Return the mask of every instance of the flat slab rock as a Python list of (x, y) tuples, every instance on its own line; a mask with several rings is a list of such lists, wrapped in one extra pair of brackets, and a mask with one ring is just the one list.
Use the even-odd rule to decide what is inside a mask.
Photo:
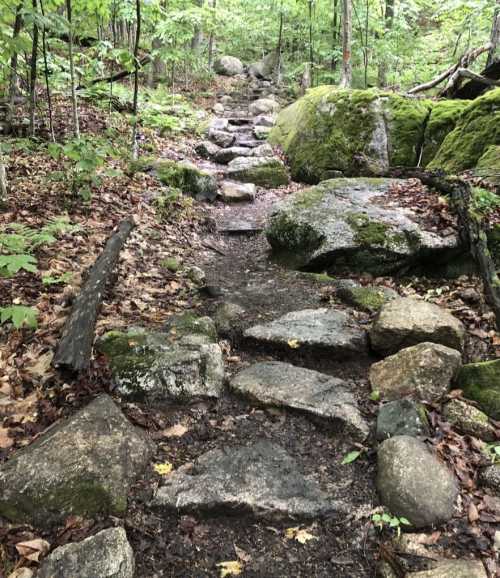
[(244, 336), (261, 342), (289, 348), (292, 341), (294, 349), (301, 346), (317, 347), (336, 355), (342, 355), (359, 353), (363, 354), (367, 352), (367, 340), (365, 331), (358, 326), (345, 312), (332, 309), (322, 308), (290, 312), (276, 320), (265, 324), (255, 326), (245, 331)]
[(426, 261), (434, 267), (439, 260), (447, 264), (453, 256), (460, 254), (457, 235), (441, 236), (419, 224), (415, 214), (408, 208), (395, 205), (389, 194), (391, 187), (405, 182), (381, 178), (339, 178), (325, 181), (312, 188), (296, 192), (277, 204), (272, 212), (266, 234), (276, 256), (296, 267), (339, 273), (351, 271), (368, 272), (382, 276)]
[(442, 560), (434, 564), (432, 569), (409, 573), (407, 578), (488, 578), (482, 562), (474, 560)]
[(0, 514), (10, 520), (44, 526), (63, 522), (68, 515), (92, 516), (96, 514), (122, 515), (126, 511), (128, 489), (150, 461), (151, 446), (144, 434), (130, 423), (109, 396), (101, 395), (69, 419), (51, 428), (32, 444), (14, 454), (0, 469)]
[(77, 543), (72, 543), (56, 548), (48, 557), (44, 559), (38, 572), (37, 578), (133, 578), (135, 569), (134, 555), (123, 528), (113, 528), (104, 530)]
[(281, 362), (264, 362), (255, 364), (234, 376), (230, 383), (232, 389), (263, 404), (290, 408), (302, 411), (310, 415), (330, 422), (339, 430), (355, 439), (362, 441), (366, 438), (369, 432), (369, 428), (359, 411), (354, 395), (348, 390), (346, 383), (337, 378), (311, 370), (306, 369)]
[(248, 447), (228, 447), (212, 450), (204, 454), (196, 460), (192, 469), (186, 472), (174, 472), (165, 479), (165, 484), (159, 488), (153, 500), (152, 506), (183, 512), (201, 512), (224, 515), (246, 513), (262, 517), (276, 519), (296, 517), (311, 518), (328, 515), (340, 511), (338, 507), (314, 480), (306, 478), (293, 458), (282, 447), (267, 441), (260, 441)]

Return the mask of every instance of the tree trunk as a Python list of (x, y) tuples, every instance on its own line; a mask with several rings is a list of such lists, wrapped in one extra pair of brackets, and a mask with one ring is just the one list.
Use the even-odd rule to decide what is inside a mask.
[[(11, 57), (10, 66), (11, 71), (10, 72), (9, 87), (7, 116), (6, 120), (8, 131), (11, 132), (15, 105), (15, 99), (18, 87), (18, 76), (17, 72), (18, 60), (18, 53), (16, 49)], [(23, 3), (17, 5), (12, 37), (13, 41), (17, 39), (21, 31), (23, 23), (22, 12)]]
[(493, 64), (494, 62), (498, 60), (498, 47), (500, 43), (500, 0), (497, 0), (496, 5), (494, 10), (492, 26), (490, 40), (491, 46), (489, 51), (487, 60), (486, 64), (486, 68)]
[[(386, 0), (385, 9), (385, 32), (384, 37), (392, 28), (394, 16), (394, 0)], [(378, 85), (381, 87), (385, 87), (387, 84), (387, 63), (383, 58), (379, 63), (378, 72)]]
[(278, 40), (277, 51), (278, 58), (277, 71), (277, 85), (281, 84), (282, 67), (283, 45), (283, 37), (284, 17), (282, 9), (283, 7), (281, 2), (280, 9), (280, 19)]
[(136, 21), (134, 55), (135, 66), (134, 71), (134, 83), (133, 106), (133, 116), (132, 147), (132, 156), (133, 160), (137, 160), (138, 156), (137, 127), (138, 127), (138, 102), (139, 80), (139, 70), (140, 66), (139, 57), (139, 48), (141, 28), (141, 5), (140, 0), (136, 0)]
[(210, 71), (213, 66), (213, 60), (215, 45), (215, 35), (214, 28), (216, 24), (216, 18), (217, 0), (213, 0), (212, 5), (212, 13), (213, 11), (212, 19), (212, 24), (209, 38), (208, 49), (208, 65)]
[(0, 208), (6, 204), (7, 196), (7, 181), (5, 165), (3, 159), (1, 151), (0, 152)]
[[(42, 45), (44, 64), (44, 74), (46, 87), (47, 99), (48, 112), (49, 122), (49, 131), (52, 142), (55, 142), (55, 138), (53, 126), (53, 118), (52, 101), (50, 88), (49, 81), (49, 76), (47, 56), (47, 52), (46, 29), (43, 25), (42, 34)], [(43, 4), (43, 0), (40, 0), (40, 4), (42, 15), (45, 16)]]
[(343, 55), (342, 70), (342, 76), (340, 84), (341, 87), (348, 88), (352, 86), (352, 57), (351, 53), (352, 41), (352, 0), (342, 0), (342, 18), (343, 22), (342, 31), (343, 29), (342, 38)]
[[(200, 51), (200, 49), (203, 39), (203, 33), (201, 25), (196, 24), (194, 29), (193, 36), (191, 40), (191, 50), (196, 53)], [(201, 9), (204, 4), (204, 0), (196, 0), (197, 6)]]
[(73, 36), (74, 34), (72, 20), (72, 11), (71, 0), (66, 0), (66, 5), (67, 17), (69, 25), (69, 52), (70, 74), (71, 89), (72, 111), (74, 135), (76, 139), (80, 139), (80, 134), (78, 112), (78, 107), (76, 91), (75, 72), (74, 68), (73, 45)]
[(37, 4), (37, 0), (32, 0), (33, 17), (34, 17), (33, 25), (32, 46), (30, 73), (30, 106), (29, 129), (29, 133), (32, 138), (35, 134), (36, 97), (37, 66), (38, 38), (39, 34), (36, 20)]
[(337, 49), (339, 41), (339, 37), (338, 22), (339, 17), (338, 10), (338, 4), (339, 0), (333, 0), (333, 6), (332, 29), (332, 49), (331, 68), (332, 72), (337, 70), (338, 58), (333, 54)]
[(313, 33), (313, 0), (309, 0), (308, 4), (309, 22), (309, 63), (311, 79), (311, 85), (314, 86), (314, 56)]

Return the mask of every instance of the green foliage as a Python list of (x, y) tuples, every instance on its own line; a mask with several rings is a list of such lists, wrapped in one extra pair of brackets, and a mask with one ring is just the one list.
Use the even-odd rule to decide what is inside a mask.
[(0, 255), (0, 276), (5, 277), (13, 276), (21, 270), (24, 270), (28, 272), (36, 273), (37, 269), (36, 265), (37, 261), (36, 258), (31, 255), (25, 254), (14, 254), (12, 255)]
[(7, 307), (0, 307), (0, 324), (11, 322), (16, 329), (19, 329), (25, 326), (29, 328), (37, 328), (37, 318), (38, 312), (33, 308), (22, 305), (12, 305)]
[(397, 536), (400, 536), (402, 526), (410, 526), (411, 524), (407, 518), (403, 517), (394, 516), (389, 513), (384, 512), (380, 514), (378, 513), (373, 514), (371, 519), (374, 524), (379, 530), (383, 530), (384, 528), (388, 528), (392, 530), (396, 530)]
[(346, 465), (351, 463), (355, 461), (362, 455), (362, 451), (352, 451), (345, 455), (341, 463), (342, 465)]
[(46, 275), (42, 276), (42, 283), (45, 285), (65, 284), (71, 281), (72, 276), (72, 272), (66, 272), (61, 275)]
[(496, 442), (497, 443), (492, 443), (486, 444), (484, 450), (486, 454), (493, 464), (495, 464), (500, 463), (500, 444)]
[(184, 195), (180, 189), (174, 187), (170, 187), (167, 192), (155, 198), (154, 205), (157, 215), (160, 220), (169, 220), (175, 218), (182, 218), (187, 217), (191, 214), (194, 202), (192, 198)]
[(493, 192), (483, 188), (478, 187), (474, 187), (473, 190), (472, 203), (471, 203), (473, 211), (480, 216), (486, 216), (500, 208), (500, 196)]

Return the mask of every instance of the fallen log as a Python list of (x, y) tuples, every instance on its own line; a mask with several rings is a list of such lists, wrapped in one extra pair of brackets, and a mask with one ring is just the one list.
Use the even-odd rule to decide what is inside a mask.
[(500, 81), (486, 77), (471, 71), (465, 68), (458, 68), (449, 78), (448, 82), (445, 88), (441, 91), (440, 96), (446, 97), (450, 97), (456, 94), (463, 78), (467, 78), (485, 86), (485, 88), (493, 86), (500, 86)]
[(91, 268), (80, 293), (75, 300), (70, 314), (65, 324), (53, 361), (54, 366), (76, 372), (85, 369), (89, 365), (98, 313), (103, 299), (106, 287), (116, 265), (121, 250), (125, 242), (135, 225), (133, 219), (127, 219), (122, 221), (116, 230), (107, 241), (103, 250)]
[[(450, 95), (452, 98), (459, 99), (474, 99), (482, 95), (489, 87), (482, 83), (474, 80), (470, 80), (457, 88), (455, 92)], [(496, 80), (500, 80), (500, 59), (499, 61), (495, 61), (486, 67), (481, 73), (482, 77)]]
[(397, 169), (392, 170), (390, 175), (405, 178), (417, 178), (424, 184), (429, 186), (448, 195), (451, 199), (453, 211), (457, 214), (459, 235), (462, 242), (469, 250), (476, 264), (483, 283), (485, 297), (495, 314), (497, 330), (500, 330), (500, 277), (495, 264), (489, 251), (487, 237), (480, 218), (475, 214), (471, 207), (472, 189), (469, 183), (457, 177), (448, 177), (442, 171), (430, 172), (419, 169)]
[[(87, 84), (78, 86), (78, 90), (84, 89), (99, 83), (112, 83), (116, 82), (133, 74), (135, 70), (135, 68), (131, 70), (124, 69), (113, 74), (109, 76), (96, 78), (88, 82)], [(153, 59), (149, 54), (139, 60), (139, 69), (151, 62)]]

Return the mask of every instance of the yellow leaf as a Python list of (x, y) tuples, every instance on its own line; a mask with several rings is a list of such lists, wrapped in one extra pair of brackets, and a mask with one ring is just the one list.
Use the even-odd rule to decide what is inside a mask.
[(188, 428), (183, 425), (184, 424), (178, 423), (164, 431), (163, 434), (166, 437), (182, 437), (188, 430)]
[(28, 541), (20, 542), (16, 544), (16, 548), (19, 554), (28, 560), (34, 562), (38, 562), (40, 555), (44, 555), (48, 552), (50, 548), (50, 544), (46, 541), (38, 538)]
[(239, 561), (227, 561), (216, 564), (221, 569), (220, 574), (221, 578), (225, 578), (227, 576), (233, 576), (241, 574), (243, 568)]
[(155, 464), (154, 469), (159, 475), (167, 475), (172, 472), (173, 466), (170, 462), (167, 462), (163, 463)]
[(293, 349), (296, 349), (300, 347), (300, 344), (298, 340), (296, 339), (292, 339), (288, 341), (288, 346)]
[(311, 540), (317, 540), (318, 538), (310, 533), (305, 529), (300, 529), (300, 527), (292, 527), (285, 530), (285, 537), (288, 539), (294, 539), (300, 543), (305, 544)]

